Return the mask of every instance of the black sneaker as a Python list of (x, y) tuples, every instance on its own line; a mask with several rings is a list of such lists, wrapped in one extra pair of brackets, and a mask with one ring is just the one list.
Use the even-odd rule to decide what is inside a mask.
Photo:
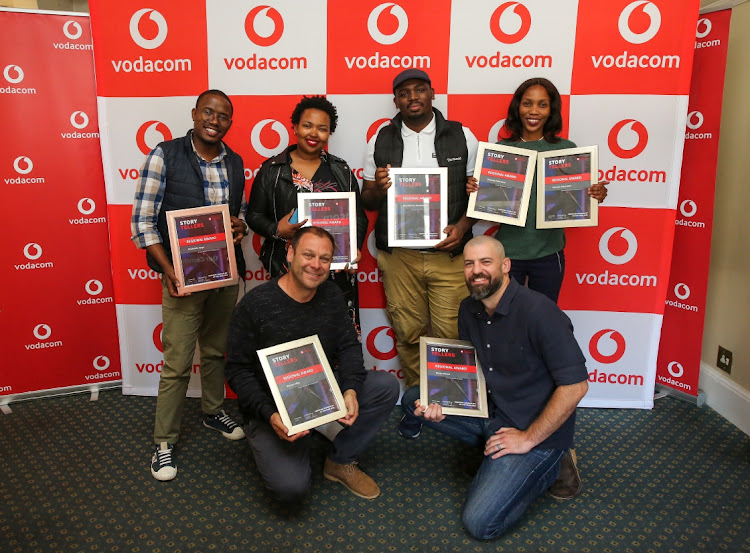
[(173, 445), (166, 442), (161, 442), (155, 449), (151, 463), (151, 472), (153, 477), (160, 481), (168, 481), (175, 478), (177, 473), (177, 468), (172, 453)]
[(402, 418), (398, 425), (398, 431), (401, 436), (408, 439), (415, 439), (421, 434), (422, 423), (418, 419), (409, 416), (405, 414)]
[(239, 440), (245, 437), (245, 434), (241, 427), (236, 423), (222, 410), (214, 415), (205, 415), (204, 417), (203, 424), (208, 428), (219, 431), (226, 438), (232, 440)]

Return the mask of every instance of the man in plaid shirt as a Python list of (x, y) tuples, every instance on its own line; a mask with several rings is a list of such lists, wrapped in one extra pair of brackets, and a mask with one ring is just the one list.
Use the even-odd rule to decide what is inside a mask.
[(178, 439), (186, 392), (190, 377), (196, 342), (200, 343), (201, 404), (205, 426), (218, 431), (226, 438), (236, 440), (244, 438), (244, 431), (222, 409), (224, 397), (224, 356), (230, 316), (237, 299), (239, 284), (187, 294), (180, 290), (172, 263), (172, 255), (166, 221), (166, 211), (213, 205), (229, 204), (238, 270), (243, 277), (246, 269), (239, 241), (249, 232), (243, 219), (246, 210), (243, 161), (222, 140), (232, 124), (233, 107), (229, 98), (220, 90), (207, 90), (200, 95), (192, 112), (193, 129), (184, 137), (160, 143), (146, 158), (135, 197), (131, 226), (135, 244), (146, 251), (148, 266), (162, 274), (162, 302), (164, 363), (160, 377), (154, 433), (155, 448), (151, 463), (152, 476), (161, 481), (174, 479), (177, 471), (172, 448)]

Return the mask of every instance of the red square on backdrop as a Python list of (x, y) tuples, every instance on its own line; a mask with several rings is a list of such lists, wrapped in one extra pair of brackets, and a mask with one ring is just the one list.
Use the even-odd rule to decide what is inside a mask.
[(382, 2), (378, 0), (362, 0), (354, 3), (341, 0), (329, 0), (328, 9), (327, 92), (331, 94), (366, 93), (371, 94), (392, 93), (392, 81), (397, 74), (407, 68), (419, 68), (429, 73), (435, 93), (445, 93), (447, 89), (451, 2), (447, 0), (436, 0), (430, 3), (430, 8), (426, 9), (411, 2)]
[(92, 0), (90, 4), (92, 33), (96, 44), (95, 59), (98, 96), (124, 96), (151, 97), (199, 94), (207, 88), (207, 44), (205, 2), (200, 0), (188, 0), (181, 2), (158, 2), (158, 9), (151, 8), (152, 4), (137, 0), (114, 2), (102, 0)]
[(606, 2), (594, 0), (580, 0), (578, 8), (578, 17), (571, 89), (571, 94), (688, 94), (690, 84), (696, 25), (699, 7), (698, 0), (617, 0)]

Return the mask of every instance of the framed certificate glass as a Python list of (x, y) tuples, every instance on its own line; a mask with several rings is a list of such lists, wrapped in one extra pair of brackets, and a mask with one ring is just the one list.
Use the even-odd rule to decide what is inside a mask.
[(392, 184), (387, 191), (388, 213), (388, 245), (392, 247), (421, 248), (434, 246), (445, 238), (443, 231), (447, 225), (447, 168), (442, 167), (433, 169), (421, 169), (390, 168), (389, 173)]
[(480, 142), (473, 176), (478, 182), (480, 189), (470, 195), (466, 216), (518, 226), (525, 225), (538, 152), (501, 145)]
[(317, 335), (307, 337), (262, 349), (257, 352), (280, 416), (290, 435), (319, 426), (346, 416), (344, 400)]
[(474, 348), (470, 342), (448, 339), (420, 337), (420, 398), (423, 404), (440, 403), (444, 414), (488, 418), (487, 392), (484, 376)]
[(351, 262), (357, 258), (357, 240), (356, 201), (354, 192), (321, 192), (317, 193), (301, 193), (297, 194), (298, 202), (298, 221), (308, 219), (306, 226), (314, 226), (323, 228), (333, 236), (335, 245), (333, 259), (331, 266), (332, 270), (354, 267)]
[(167, 211), (166, 216), (172, 252), (172, 259), (175, 272), (181, 287), (180, 292), (187, 293), (236, 284), (238, 277), (228, 204), (195, 208)]
[(588, 196), (588, 187), (598, 182), (598, 146), (593, 146), (541, 152), (537, 158), (538, 183), (536, 228), (583, 227), (598, 225), (598, 201)]

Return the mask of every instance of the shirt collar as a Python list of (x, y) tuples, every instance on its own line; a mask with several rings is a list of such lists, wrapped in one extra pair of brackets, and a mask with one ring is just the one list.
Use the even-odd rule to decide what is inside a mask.
[(404, 138), (412, 136), (418, 134), (434, 134), (436, 129), (436, 119), (433, 111), (431, 120), (428, 124), (420, 133), (417, 133), (404, 124), (402, 119), (401, 128), (401, 133)]
[[(220, 145), (221, 147), (220, 153), (213, 159), (208, 161), (208, 163), (216, 163), (221, 162), (224, 158), (226, 154), (226, 149), (223, 140)], [(193, 139), (193, 132), (191, 129), (190, 134), (190, 139), (191, 147), (193, 151), (197, 157), (199, 162), (206, 161), (197, 151), (194, 144)]]
[[(502, 316), (508, 316), (510, 305), (518, 291), (520, 285), (518, 283), (514, 278), (508, 275), (509, 283), (494, 311), (493, 316), (497, 315)], [(483, 303), (479, 300), (473, 300), (473, 311), (476, 313), (477, 317), (485, 319), (489, 317)]]

